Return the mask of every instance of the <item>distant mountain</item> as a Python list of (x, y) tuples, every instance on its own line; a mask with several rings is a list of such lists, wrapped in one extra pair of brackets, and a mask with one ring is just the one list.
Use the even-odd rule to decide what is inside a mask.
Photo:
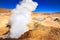
[[(49, 13), (43, 12), (33, 12), (33, 15), (36, 15), (34, 14), (39, 15), (37, 14), (44, 15), (48, 15), (60, 17), (60, 12)], [(12, 11), (10, 9), (0, 8), (0, 13), (7, 13), (12, 14), (10, 12)]]
[[(4, 12), (7, 13), (12, 11), (10, 9), (0, 8), (0, 14), (1, 12), (4, 13)], [(41, 12), (32, 12), (34, 13), (38, 13), (47, 14), (51, 14), (53, 13)], [(53, 12), (54, 14), (58, 13), (56, 14), (60, 14), (60, 12)]]
[(0, 9), (0, 13), (10, 13), (11, 11), (9, 9), (1, 8)]
[(11, 10), (10, 9), (0, 8), (0, 16), (1, 14), (2, 13), (8, 15), (12, 14), (11, 13)]

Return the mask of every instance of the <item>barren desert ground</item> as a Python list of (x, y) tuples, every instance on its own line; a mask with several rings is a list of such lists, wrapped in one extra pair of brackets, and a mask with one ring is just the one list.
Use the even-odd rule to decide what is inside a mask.
[[(31, 22), (28, 23), (27, 26), (28, 27), (30, 31), (29, 31), (25, 33), (20, 37), (18, 39), (12, 38), (14, 39), (10, 38), (3, 39), (1, 38), (0, 40), (60, 40), (60, 12), (49, 13), (41, 12), (32, 12), (32, 15), (31, 13), (32, 18)], [(0, 28), (1, 32), (0, 30), (0, 36), (4, 37), (2, 36), (5, 36), (3, 34), (9, 31), (10, 27), (7, 27), (8, 24), (9, 26), (8, 22), (11, 12), (11, 10), (9, 9), (0, 8), (0, 23), (1, 21), (0, 25), (1, 23)]]

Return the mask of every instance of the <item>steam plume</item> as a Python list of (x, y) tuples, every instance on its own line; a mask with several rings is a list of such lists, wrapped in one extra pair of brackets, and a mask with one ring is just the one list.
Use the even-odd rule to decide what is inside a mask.
[(11, 24), (10, 35), (11, 38), (18, 38), (27, 31), (29, 30), (27, 27), (27, 23), (31, 20), (31, 16), (32, 10), (33, 12), (36, 8), (38, 4), (37, 3), (32, 1), (33, 0), (24, 0), (20, 3), (22, 4), (17, 4), (16, 8), (11, 11), (12, 14), (10, 20)]

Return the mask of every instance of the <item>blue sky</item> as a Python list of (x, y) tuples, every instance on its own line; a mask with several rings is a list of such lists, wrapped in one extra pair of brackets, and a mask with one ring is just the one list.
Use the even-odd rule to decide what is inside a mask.
[[(32, 0), (35, 1), (38, 3), (38, 6), (36, 10), (34, 11), (37, 12), (60, 12), (60, 0)], [(12, 9), (16, 7), (16, 3), (17, 4), (22, 0), (0, 0), (0, 8), (3, 8)]]

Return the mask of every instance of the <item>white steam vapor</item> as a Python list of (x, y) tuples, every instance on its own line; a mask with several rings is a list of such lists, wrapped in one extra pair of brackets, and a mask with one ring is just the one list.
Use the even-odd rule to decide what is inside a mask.
[(31, 15), (32, 11), (34, 11), (38, 5), (37, 3), (32, 1), (33, 0), (24, 0), (20, 3), (22, 4), (17, 4), (16, 8), (12, 10), (12, 14), (10, 20), (11, 24), (10, 35), (11, 38), (18, 38), (27, 31), (30, 29), (27, 28), (27, 24), (31, 19)]

